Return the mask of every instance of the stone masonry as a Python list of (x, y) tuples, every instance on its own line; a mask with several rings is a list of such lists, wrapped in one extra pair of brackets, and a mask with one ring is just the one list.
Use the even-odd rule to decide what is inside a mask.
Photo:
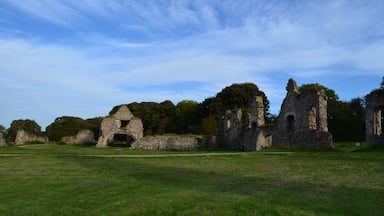
[(134, 141), (141, 139), (143, 136), (143, 126), (142, 122), (140, 118), (135, 117), (126, 105), (121, 105), (117, 112), (104, 118), (101, 123), (101, 135), (98, 140), (96, 147), (102, 148), (107, 147), (109, 143), (113, 142), (114, 137), (116, 134), (120, 134), (125, 135), (127, 140), (127, 145), (130, 139)]
[(273, 134), (273, 139), (272, 146), (289, 146), (312, 147), (331, 147), (333, 143), (332, 136), (328, 131), (327, 118), (327, 98), (323, 89), (319, 90), (311, 89), (301, 93), (298, 88), (296, 82), (291, 78), (286, 86), (287, 94), (282, 104), (278, 119), (276, 128)]
[(252, 105), (252, 109), (251, 113), (243, 113), (241, 109), (233, 110), (227, 110), (225, 114), (222, 119), (222, 126), (218, 130), (218, 142), (227, 147), (234, 149), (239, 149), (245, 151), (254, 151), (259, 150), (263, 148), (270, 147), (272, 143), (271, 131), (265, 126), (263, 98), (259, 96), (256, 96), (253, 101)]
[(31, 142), (35, 142), (46, 143), (48, 142), (48, 138), (45, 136), (38, 136), (34, 134), (29, 133), (26, 131), (22, 129), (21, 129), (17, 131), (17, 133), (15, 141), (15, 145), (19, 145)]
[(166, 135), (147, 136), (139, 140), (134, 142), (131, 147), (133, 149), (156, 150), (195, 150), (204, 148), (208, 148), (215, 147), (216, 141), (214, 136), (192, 135), (181, 135), (170, 134)]
[(85, 129), (78, 132), (76, 135), (72, 136), (68, 136), (62, 137), (61, 142), (65, 143), (66, 144), (80, 144), (95, 143), (94, 133), (90, 130), (89, 129)]
[(371, 147), (380, 145), (384, 145), (384, 118), (384, 85), (381, 88), (373, 91), (366, 96), (366, 135), (367, 145)]
[(219, 143), (224, 146), (245, 151), (254, 151), (273, 146), (289, 146), (312, 147), (331, 147), (333, 143), (332, 136), (328, 131), (327, 118), (327, 99), (324, 90), (319, 90), (313, 89), (301, 93), (298, 88), (296, 82), (292, 79), (290, 79), (286, 88), (287, 94), (282, 104), (276, 127), (265, 126), (263, 98), (256, 96), (252, 104), (252, 109), (251, 113), (243, 113), (241, 109), (235, 110), (229, 110), (222, 116), (222, 127), (218, 128), (217, 138)]
[(3, 136), (3, 133), (0, 132), (0, 146), (6, 146), (7, 144)]

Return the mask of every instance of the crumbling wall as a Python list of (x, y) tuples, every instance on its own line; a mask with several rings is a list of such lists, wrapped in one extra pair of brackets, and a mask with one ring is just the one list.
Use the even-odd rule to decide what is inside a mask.
[(94, 143), (96, 142), (94, 138), (94, 134), (91, 130), (85, 129), (87, 130), (82, 130), (78, 132), (75, 136), (66, 136), (61, 139), (62, 144), (63, 143), (70, 144), (79, 144)]
[(130, 137), (134, 140), (140, 140), (143, 136), (143, 125), (141, 119), (134, 116), (127, 106), (124, 105), (119, 108), (117, 112), (111, 115), (104, 118), (101, 123), (101, 135), (98, 140), (96, 147), (107, 147), (109, 143), (113, 141), (114, 136), (117, 134), (124, 134)]
[(273, 134), (272, 146), (289, 146), (312, 147), (332, 147), (332, 135), (328, 132), (327, 119), (327, 98), (324, 90), (318, 90), (314, 89), (308, 90), (302, 93), (299, 90), (296, 83), (293, 79), (290, 79), (286, 87), (287, 93), (286, 97), (283, 102), (281, 108), (278, 118), (276, 130)]
[(367, 145), (371, 147), (373, 146), (384, 145), (384, 120), (383, 122), (384, 114), (384, 91), (383, 87), (373, 91), (366, 96), (366, 135)]
[(35, 142), (46, 143), (48, 142), (48, 138), (45, 136), (40, 136), (33, 134), (29, 133), (26, 131), (22, 129), (21, 129), (17, 131), (15, 142), (15, 145), (22, 145), (20, 144)]
[(222, 119), (222, 127), (218, 131), (218, 142), (222, 145), (229, 148), (241, 150), (246, 151), (254, 151), (269, 147), (272, 145), (272, 138), (271, 134), (272, 132), (269, 127), (265, 127), (264, 111), (263, 98), (260, 96), (256, 96), (252, 103), (251, 109), (251, 113), (243, 113), (241, 109), (233, 110), (227, 110)]
[(3, 133), (0, 132), (0, 146), (6, 146), (7, 144), (4, 138)]
[(211, 136), (193, 135), (172, 135), (168, 134), (170, 135), (165, 135), (147, 136), (141, 139), (134, 142), (131, 147), (133, 149), (157, 150), (195, 150), (203, 148), (216, 147), (216, 141), (215, 137)]

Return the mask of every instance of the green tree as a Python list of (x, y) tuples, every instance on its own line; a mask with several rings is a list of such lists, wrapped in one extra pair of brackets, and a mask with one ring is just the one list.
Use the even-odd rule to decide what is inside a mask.
[(255, 84), (251, 83), (244, 83), (240, 84), (233, 84), (223, 89), (214, 97), (209, 98), (203, 101), (200, 105), (200, 109), (202, 114), (203, 114), (202, 119), (210, 115), (215, 116), (216, 120), (219, 120), (225, 111), (239, 108), (245, 111), (250, 111), (251, 105), (253, 100), (255, 96), (262, 96), (263, 98), (265, 117), (269, 116), (269, 101), (266, 96), (264, 92), (260, 90)]
[(200, 133), (206, 135), (211, 135), (215, 134), (217, 127), (217, 122), (213, 115), (209, 115), (209, 116), (202, 119), (201, 120), (200, 129)]
[(317, 90), (324, 89), (325, 93), (328, 98), (328, 100), (333, 101), (337, 101), (339, 100), (339, 96), (335, 93), (335, 91), (324, 86), (318, 83), (314, 83), (310, 84), (304, 84), (299, 87), (300, 92), (303, 92), (310, 89), (315, 89)]
[(197, 129), (196, 129), (199, 125), (200, 121), (198, 113), (198, 102), (189, 100), (183, 100), (176, 105), (176, 116), (177, 122), (176, 120), (177, 129), (176, 133), (193, 133), (197, 132)]
[(40, 136), (43, 135), (43, 131), (42, 133), (41, 128), (34, 120), (26, 119), (21, 119), (17, 120), (14, 120), (11, 124), (9, 129), (7, 130), (6, 139), (9, 142), (14, 142), (16, 138), (17, 132), (18, 130), (22, 129), (29, 133)]
[(354, 141), (361, 141), (365, 140), (366, 133), (365, 120), (365, 112), (366, 114), (365, 105), (365, 100), (361, 98), (354, 98), (349, 102), (347, 104), (353, 111), (351, 118), (350, 133), (351, 131), (351, 138), (354, 138)]
[(76, 135), (79, 131), (86, 129), (92, 130), (96, 139), (98, 138), (102, 119), (101, 117), (93, 118), (85, 120), (81, 118), (77, 117), (67, 116), (63, 116), (55, 119), (55, 121), (49, 125), (46, 129), (46, 133), (50, 141), (60, 142), (63, 136), (72, 136)]

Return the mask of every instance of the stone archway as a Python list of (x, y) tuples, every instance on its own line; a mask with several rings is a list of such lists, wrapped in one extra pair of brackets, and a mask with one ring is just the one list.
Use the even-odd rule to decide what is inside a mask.
[(108, 146), (115, 147), (131, 147), (131, 144), (135, 141), (136, 141), (135, 137), (127, 133), (115, 133), (113, 136), (113, 138), (109, 144), (108, 145)]

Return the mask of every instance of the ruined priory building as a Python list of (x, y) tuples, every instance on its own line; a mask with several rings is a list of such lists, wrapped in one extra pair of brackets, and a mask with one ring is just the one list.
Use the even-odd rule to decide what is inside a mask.
[(256, 96), (252, 103), (252, 109), (251, 113), (243, 113), (241, 109), (233, 110), (227, 110), (222, 119), (222, 126), (218, 128), (218, 132), (217, 137), (219, 143), (224, 146), (234, 149), (239, 149), (245, 151), (254, 151), (262, 149), (271, 146), (272, 142), (271, 129), (265, 126), (264, 111), (263, 98), (260, 96)]
[(331, 147), (333, 143), (332, 136), (328, 131), (327, 118), (327, 99), (324, 90), (311, 89), (303, 92), (300, 92), (295, 81), (290, 79), (286, 88), (287, 94), (282, 104), (276, 127), (266, 127), (264, 119), (263, 97), (255, 97), (252, 105), (252, 109), (251, 113), (243, 113), (241, 109), (235, 110), (229, 110), (223, 115), (221, 127), (218, 130), (217, 136), (218, 142), (224, 146), (245, 151), (253, 151), (272, 146), (295, 146), (312, 148), (313, 147)]
[(373, 91), (366, 96), (366, 135), (367, 145), (371, 147), (380, 145), (384, 145), (384, 136), (383, 132), (384, 120), (383, 121), (384, 115), (384, 87)]
[(332, 136), (328, 131), (327, 118), (327, 98), (323, 89), (320, 90), (316, 89), (310, 89), (303, 92), (300, 92), (295, 81), (291, 78), (286, 86), (287, 94), (282, 104), (278, 119), (276, 128), (273, 134), (272, 145), (275, 146), (289, 146), (312, 147), (331, 147), (333, 143)]
[(122, 139), (129, 147), (132, 142), (142, 138), (143, 136), (143, 125), (141, 119), (137, 117), (135, 117), (126, 105), (121, 105), (117, 111), (117, 112), (104, 118), (101, 123), (101, 135), (98, 140), (96, 147), (102, 148), (106, 147), (116, 139)]

